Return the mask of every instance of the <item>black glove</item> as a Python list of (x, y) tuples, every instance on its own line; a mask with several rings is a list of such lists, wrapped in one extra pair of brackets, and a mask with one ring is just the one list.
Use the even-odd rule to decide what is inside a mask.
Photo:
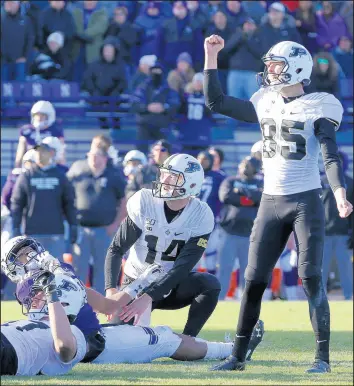
[(59, 300), (55, 279), (55, 275), (52, 273), (48, 271), (43, 271), (43, 273), (39, 274), (34, 281), (32, 288), (35, 292), (43, 291), (45, 294), (48, 303), (52, 303), (60, 301)]
[(75, 244), (77, 240), (78, 236), (78, 226), (74, 225), (71, 225), (70, 228), (69, 232), (70, 242), (71, 244)]

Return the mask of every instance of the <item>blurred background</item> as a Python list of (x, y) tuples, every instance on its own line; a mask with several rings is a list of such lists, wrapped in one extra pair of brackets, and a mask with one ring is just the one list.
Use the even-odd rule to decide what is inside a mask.
[[(261, 58), (273, 45), (281, 41), (290, 40), (304, 44), (313, 56), (314, 68), (307, 92), (326, 92), (334, 94), (343, 104), (344, 114), (337, 138), (349, 184), (352, 184), (353, 164), (353, 1), (211, 1), (1, 1), (1, 172), (2, 198), (2, 243), (9, 237), (25, 233), (38, 236), (45, 245), (76, 266), (81, 278), (101, 291), (105, 250), (124, 215), (126, 199), (138, 189), (151, 186), (158, 165), (171, 153), (186, 152), (203, 159), (206, 178), (201, 198), (210, 204), (218, 220), (218, 228), (226, 235), (215, 234), (216, 245), (198, 269), (220, 274), (220, 248), (229, 235), (239, 245), (249, 237), (249, 222), (256, 214), (257, 202), (246, 188), (239, 204), (249, 221), (241, 230), (231, 230), (224, 224), (227, 210), (224, 196), (218, 191), (226, 176), (244, 180), (250, 176), (262, 182), (260, 158), (260, 130), (258, 125), (238, 122), (213, 113), (205, 107), (202, 85), (204, 56), (203, 43), (205, 37), (215, 33), (225, 38), (225, 48), (220, 52), (218, 65), (220, 80), (225, 93), (248, 100), (257, 89), (256, 74), (264, 69)], [(324, 278), (331, 293), (347, 299), (352, 299), (352, 217), (347, 223), (337, 221), (333, 198), (323, 175), (323, 187), (329, 192), (324, 197), (326, 209), (326, 268)], [(66, 175), (68, 187), (65, 193), (49, 181), (44, 183), (43, 206), (31, 203), (29, 194), (16, 183), (23, 171), (35, 164), (45, 171), (53, 164)], [(288, 256), (285, 263), (279, 265), (269, 286), (268, 299), (301, 299), (296, 272), (296, 258), (290, 256), (294, 248), (290, 243), (284, 253)], [(242, 292), (243, 258), (241, 253), (229, 257), (233, 267), (224, 280), (225, 298), (238, 299)], [(2, 295), (11, 299), (11, 287), (2, 276)], [(58, 221), (58, 229), (49, 229), (45, 217), (51, 222), (51, 217)], [(44, 173), (44, 179), (54, 178)]]

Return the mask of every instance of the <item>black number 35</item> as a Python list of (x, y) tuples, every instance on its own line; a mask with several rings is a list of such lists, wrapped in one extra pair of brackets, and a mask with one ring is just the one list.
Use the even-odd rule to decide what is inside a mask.
[[(281, 124), (281, 137), (287, 142), (292, 142), (296, 144), (296, 152), (290, 152), (290, 146), (282, 145), (280, 149), (280, 153), (285, 159), (290, 160), (302, 160), (306, 155), (306, 141), (303, 135), (290, 133), (290, 129), (304, 130), (304, 123), (295, 121), (287, 120), (283, 120)], [(261, 122), (261, 127), (264, 141), (269, 141), (269, 149), (263, 144), (263, 158), (271, 158), (275, 155), (277, 150), (276, 133), (276, 125), (275, 121), (271, 118), (264, 118)]]

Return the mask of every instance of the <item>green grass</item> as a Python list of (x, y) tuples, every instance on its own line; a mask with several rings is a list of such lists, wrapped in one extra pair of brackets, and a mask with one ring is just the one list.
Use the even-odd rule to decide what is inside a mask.
[[(180, 362), (169, 359), (157, 360), (151, 364), (133, 365), (99, 365), (79, 364), (66, 376), (51, 378), (43, 376), (33, 378), (23, 377), (1, 377), (1, 384), (36, 385), (56, 385), (77, 384), (145, 385), (236, 385), (240, 384), (257, 385), (353, 385), (353, 303), (341, 301), (330, 302), (332, 331), (331, 342), (331, 354), (332, 374), (308, 375), (304, 373), (313, 360), (315, 343), (308, 315), (308, 307), (306, 302), (286, 302), (276, 301), (263, 303), (261, 317), (264, 321), (266, 333), (263, 341), (254, 354), (253, 359), (244, 372), (218, 373), (207, 371), (214, 362)], [(225, 332), (234, 332), (239, 309), (239, 303), (231, 302), (221, 302), (199, 336), (211, 340), (223, 340)], [(177, 332), (181, 332), (185, 323), (188, 309), (176, 311), (154, 311), (152, 321), (153, 325), (167, 324)], [(23, 318), (19, 306), (13, 302), (1, 302), (1, 322)]]

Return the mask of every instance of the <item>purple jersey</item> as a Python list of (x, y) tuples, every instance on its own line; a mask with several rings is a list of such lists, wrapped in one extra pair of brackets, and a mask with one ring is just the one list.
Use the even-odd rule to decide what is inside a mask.
[(21, 172), (21, 168), (15, 168), (8, 174), (7, 179), (3, 187), (1, 195), (2, 201), (3, 204), (10, 210), (12, 192), (16, 181)]
[(207, 203), (211, 209), (216, 220), (219, 216), (221, 208), (221, 203), (218, 194), (220, 186), (222, 182), (226, 177), (225, 173), (218, 171), (209, 171), (205, 173), (204, 179), (199, 197), (201, 201), (203, 201)]
[(43, 130), (37, 130), (30, 124), (22, 126), (20, 130), (20, 136), (25, 137), (27, 146), (27, 150), (35, 146), (36, 144), (41, 142), (45, 138), (51, 136), (60, 138), (64, 137), (64, 133), (62, 127), (58, 123), (54, 122), (51, 126)]

